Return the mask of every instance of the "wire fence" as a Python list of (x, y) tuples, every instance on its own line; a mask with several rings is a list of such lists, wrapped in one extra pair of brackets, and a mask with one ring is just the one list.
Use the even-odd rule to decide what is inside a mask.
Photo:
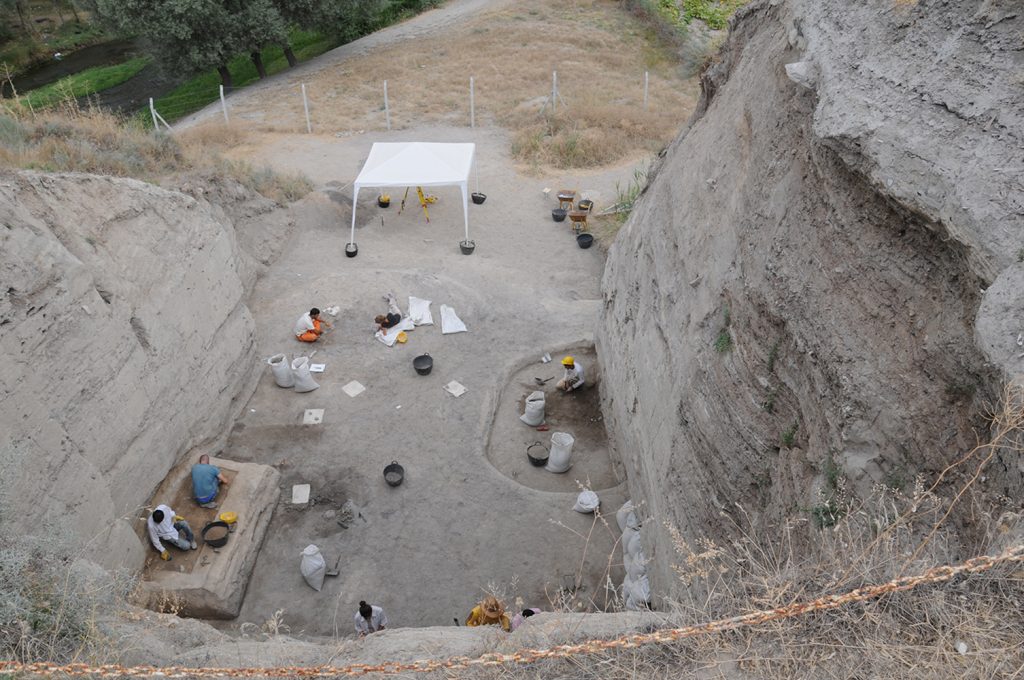
[[(372, 87), (361, 86), (355, 91), (318, 92), (307, 82), (281, 87), (248, 97), (244, 101), (232, 102), (235, 93), (249, 87), (225, 87), (199, 92), (192, 92), (150, 99), (150, 115), (154, 128), (171, 130), (174, 123), (209, 106), (217, 107), (225, 124), (232, 125), (241, 121), (258, 122), (309, 133), (318, 127), (326, 127), (325, 122), (317, 116), (317, 107), (346, 105), (350, 110), (362, 110), (371, 114), (374, 124), (385, 130), (392, 130), (392, 96), (389, 92), (387, 79)], [(463, 117), (465, 124), (472, 128), (477, 126), (477, 88), (474, 76), (469, 76), (464, 90), (446, 99), (457, 102), (449, 113), (457, 117)], [(568, 106), (560, 88), (558, 72), (553, 70), (549, 89), (545, 92), (538, 112), (556, 114)], [(648, 111), (650, 83), (649, 73), (645, 71), (637, 78), (635, 108), (644, 112)]]
[(814, 612), (830, 610), (931, 584), (946, 582), (959, 575), (983, 573), (1002, 563), (1024, 562), (1024, 544), (1012, 546), (995, 556), (978, 556), (957, 565), (936, 566), (918, 575), (897, 578), (884, 583), (858, 588), (841, 594), (827, 595), (777, 608), (756, 611), (728, 618), (688, 626), (627, 635), (609, 640), (590, 639), (579, 643), (557, 645), (540, 649), (522, 649), (509, 653), (493, 652), (470, 658), (463, 656), (407, 662), (389, 661), (376, 664), (352, 664), (347, 666), (204, 668), (103, 665), (0, 662), (0, 672), (40, 676), (63, 675), (67, 676), (197, 678), (250, 677), (292, 677), (321, 678), (378, 674), (421, 673), (511, 664), (528, 664), (549, 659), (562, 659), (620, 649), (630, 649), (653, 644), (667, 644), (688, 638), (719, 633), (791, 618)]

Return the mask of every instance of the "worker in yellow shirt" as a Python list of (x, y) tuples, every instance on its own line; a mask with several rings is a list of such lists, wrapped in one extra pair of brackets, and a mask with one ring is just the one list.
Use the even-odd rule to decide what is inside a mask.
[(493, 596), (488, 596), (481, 601), (477, 606), (473, 608), (465, 623), (466, 626), (499, 625), (507, 632), (511, 632), (511, 622), (500, 601)]

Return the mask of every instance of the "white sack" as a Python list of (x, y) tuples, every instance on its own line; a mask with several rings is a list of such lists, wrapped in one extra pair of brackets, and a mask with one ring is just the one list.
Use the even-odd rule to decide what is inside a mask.
[(295, 382), (293, 373), (287, 360), (286, 354), (275, 354), (267, 360), (272, 370), (276, 384), (280, 387), (286, 388), (293, 387)]
[(519, 419), (528, 425), (535, 427), (543, 423), (545, 412), (545, 396), (543, 391), (535, 391), (526, 398), (524, 413)]
[(324, 581), (326, 569), (326, 563), (319, 549), (316, 545), (311, 544), (302, 551), (302, 560), (300, 566), (300, 572), (308, 584), (315, 590), (319, 592), (322, 588)]
[(309, 358), (304, 356), (297, 357), (292, 361), (291, 368), (295, 379), (294, 387), (295, 391), (300, 393), (309, 392), (318, 389), (320, 385), (312, 378), (309, 367)]
[(627, 610), (636, 611), (642, 611), (648, 609), (648, 605), (651, 597), (650, 586), (648, 577), (646, 575), (638, 579), (631, 579), (627, 576), (623, 584), (625, 604)]
[(633, 537), (639, 534), (638, 530), (628, 527), (622, 532), (620, 544), (624, 555), (627, 554), (627, 546)]
[(410, 296), (407, 318), (411, 320), (417, 326), (434, 324), (430, 307), (431, 301)]
[(462, 332), (467, 332), (467, 328), (458, 316), (453, 308), (443, 304), (440, 306), (441, 314), (441, 318), (442, 334), (450, 334)]
[(598, 496), (593, 490), (584, 489), (579, 495), (573, 509), (577, 512), (585, 514), (594, 512), (600, 507), (600, 501)]
[(639, 523), (634, 511), (632, 501), (628, 500), (616, 513), (616, 520), (621, 531), (624, 532), (627, 527), (634, 529), (639, 529)]
[(638, 531), (631, 534), (627, 542), (624, 543), (624, 553), (636, 558), (642, 551), (642, 545), (639, 532)]
[(646, 558), (641, 550), (640, 553), (635, 557), (628, 554), (624, 554), (624, 568), (628, 578), (634, 581), (646, 575)]
[(554, 432), (551, 438), (551, 445), (548, 462), (544, 470), (555, 473), (565, 473), (571, 466), (570, 460), (572, 447), (575, 441), (571, 434), (560, 432)]

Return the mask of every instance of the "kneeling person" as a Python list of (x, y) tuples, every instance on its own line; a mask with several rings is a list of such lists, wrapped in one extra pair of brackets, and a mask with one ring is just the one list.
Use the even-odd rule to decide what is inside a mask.
[(162, 560), (166, 561), (171, 559), (168, 549), (163, 545), (163, 540), (182, 550), (197, 549), (197, 544), (194, 539), (194, 535), (190, 527), (183, 517), (177, 516), (169, 506), (161, 504), (153, 512), (147, 520), (147, 527), (150, 539), (152, 544), (160, 554)]
[(568, 392), (581, 388), (584, 384), (584, 373), (582, 365), (575, 361), (572, 356), (567, 356), (562, 360), (562, 364), (565, 370), (565, 376), (556, 385), (558, 389)]
[(297, 339), (304, 342), (316, 342), (324, 331), (324, 327), (331, 328), (334, 326), (320, 318), (321, 313), (319, 309), (314, 307), (307, 313), (301, 316), (297, 321), (294, 329), (294, 333)]
[(228, 485), (228, 481), (217, 467), (210, 464), (210, 457), (204, 453), (199, 459), (199, 463), (194, 465), (191, 470), (194, 498), (201, 507), (212, 509), (217, 508), (217, 503), (213, 501), (219, 490), (219, 484)]
[(378, 326), (378, 330), (385, 333), (390, 329), (397, 325), (401, 320), (402, 316), (398, 307), (396, 298), (393, 293), (387, 293), (384, 297), (388, 304), (388, 313), (375, 316), (375, 322)]

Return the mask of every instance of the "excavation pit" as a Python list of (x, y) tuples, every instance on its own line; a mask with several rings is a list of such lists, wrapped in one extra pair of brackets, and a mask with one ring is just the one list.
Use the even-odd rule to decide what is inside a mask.
[[(582, 487), (597, 491), (619, 486), (624, 477), (613, 457), (606, 436), (599, 395), (600, 369), (593, 347), (578, 347), (559, 352), (549, 364), (533, 361), (513, 373), (502, 393), (495, 416), (487, 452), (488, 460), (503, 474), (518, 483), (536, 490), (552, 492), (578, 493)], [(570, 469), (563, 473), (553, 473), (530, 461), (530, 457), (543, 457), (551, 446), (551, 437), (554, 432), (566, 432), (574, 438)], [(566, 394), (555, 386), (565, 373), (559, 360), (566, 355), (574, 356), (584, 368), (585, 386)], [(542, 431), (521, 421), (526, 399), (534, 390), (545, 393), (545, 422)]]
[[(279, 475), (273, 468), (263, 465), (211, 458), (211, 463), (221, 469), (230, 484), (221, 487), (217, 497), (218, 509), (201, 508), (192, 497), (190, 470), (195, 461), (189, 460), (172, 469), (137, 522), (140, 538), (146, 545), (147, 553), (140, 589), (145, 606), (158, 611), (170, 611), (191, 617), (223, 619), (237, 616), (258, 554), (277, 502)], [(146, 520), (154, 507), (165, 503), (186, 520), (193, 531), (198, 549), (184, 551), (172, 546), (166, 546), (172, 559), (164, 562), (149, 541)], [(224, 545), (217, 547), (206, 544), (201, 535), (206, 524), (217, 521), (220, 512), (235, 512), (238, 518)]]

